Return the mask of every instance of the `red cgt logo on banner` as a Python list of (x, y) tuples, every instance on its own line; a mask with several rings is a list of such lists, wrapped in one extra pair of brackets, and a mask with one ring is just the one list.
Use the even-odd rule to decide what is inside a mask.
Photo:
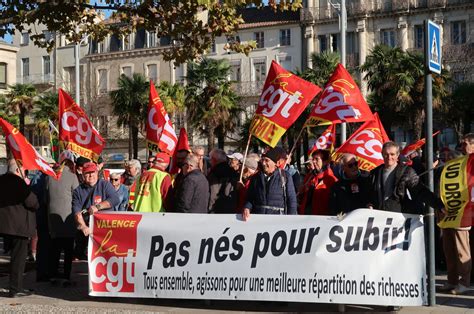
[(171, 156), (175, 149), (178, 140), (170, 119), (152, 81), (150, 81), (150, 90), (148, 110), (148, 114), (146, 124), (146, 133), (148, 150), (156, 152), (159, 150), (165, 152)]
[(377, 112), (374, 115), (374, 120), (370, 120), (366, 122), (334, 153), (333, 160), (338, 161), (344, 153), (350, 153), (356, 155), (359, 160), (359, 168), (362, 170), (370, 171), (383, 163), (382, 150), (382, 144), (390, 140), (389, 139), (380, 121)]
[(272, 147), (275, 147), (281, 137), (286, 131), (296, 120), (308, 105), (313, 98), (322, 90), (319, 87), (289, 72), (283, 68), (273, 60), (271, 67), (265, 82), (264, 88), (259, 101), (258, 106), (250, 127), (250, 133)]
[(79, 155), (92, 160), (97, 161), (99, 156), (104, 148), (105, 142), (88, 118), (83, 109), (78, 106), (68, 94), (61, 89), (59, 89), (59, 139), (63, 148), (75, 152)]
[(336, 140), (336, 126), (335, 124), (331, 124), (322, 134), (316, 141), (313, 146), (310, 150), (308, 155), (310, 155), (315, 151), (321, 149), (333, 151)]
[(372, 112), (363, 97), (358, 87), (347, 70), (340, 64), (338, 64), (321, 95), (319, 100), (312, 110), (308, 119), (305, 125), (311, 125), (346, 122), (361, 122), (373, 119)]
[(53, 169), (49, 165), (47, 161), (42, 157), (19, 131), (6, 121), (0, 117), (0, 125), (6, 138), (6, 140), (15, 159), (21, 162), (24, 169), (29, 170), (39, 170), (44, 173), (56, 179), (58, 179)]
[(90, 269), (96, 270), (89, 274), (93, 292), (135, 292), (135, 262), (137, 246), (137, 231), (142, 215), (122, 214), (118, 215), (109, 213), (106, 214), (94, 214), (93, 219), (93, 237), (89, 244), (92, 242), (92, 250), (89, 247)]

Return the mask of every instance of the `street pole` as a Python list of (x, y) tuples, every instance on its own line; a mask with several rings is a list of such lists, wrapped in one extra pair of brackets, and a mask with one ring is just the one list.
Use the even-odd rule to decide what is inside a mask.
[[(432, 168), (433, 162), (433, 157), (432, 116), (432, 76), (429, 65), (430, 47), (431, 46), (428, 33), (428, 22), (425, 20), (425, 30), (424, 34), (425, 38), (424, 42), (425, 44), (425, 74), (426, 112), (426, 119), (425, 123), (426, 127), (425, 133), (426, 143), (426, 162), (427, 168)], [(428, 276), (429, 306), (436, 306), (435, 273), (435, 251), (434, 238), (435, 240), (434, 227), (435, 222), (434, 215), (434, 209), (428, 206), (428, 248)], [(434, 189), (434, 180), (433, 171), (428, 171), (428, 187), (432, 192)]]
[[(79, 62), (80, 54), (80, 48), (81, 40), (80, 40), (76, 42), (75, 47), (75, 86), (76, 91), (75, 94), (75, 100), (77, 105), (80, 106), (80, 72), (79, 74), (80, 68)], [(76, 33), (79, 33), (79, 28), (80, 27), (76, 26)]]
[[(346, 66), (346, 37), (347, 19), (346, 4), (346, 0), (341, 0), (340, 10), (341, 28), (341, 63), (345, 68)], [(341, 135), (340, 133), (341, 146), (346, 140), (346, 123), (344, 122), (342, 123), (341, 124)]]

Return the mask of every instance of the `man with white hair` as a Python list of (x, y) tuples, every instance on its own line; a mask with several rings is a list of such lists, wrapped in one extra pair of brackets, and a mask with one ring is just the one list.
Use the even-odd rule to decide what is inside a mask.
[(8, 172), (0, 177), (0, 189), (2, 192), (2, 197), (0, 197), (0, 234), (7, 235), (11, 244), (11, 251), (9, 287), (9, 297), (18, 297), (30, 295), (31, 291), (23, 290), (23, 276), (27, 254), (29, 238), (35, 235), (36, 229), (36, 217), (35, 212), (39, 207), (38, 199), (25, 182), (21, 176), (24, 173), (22, 167), (18, 166), (16, 161), (12, 159), (8, 164)]
[(124, 184), (129, 189), (132, 185), (140, 175), (141, 173), (141, 165), (140, 161), (136, 159), (133, 159), (126, 162), (125, 163), (125, 171), (122, 175), (122, 184)]
[(178, 191), (175, 206), (175, 211), (183, 213), (208, 213), (209, 191), (209, 185), (206, 178), (199, 168), (199, 161), (197, 157), (193, 155), (186, 156), (186, 158), (182, 167), (184, 177)]
[(239, 173), (234, 170), (227, 162), (227, 155), (222, 149), (214, 149), (210, 152), (211, 164), (211, 168), (207, 178), (209, 182), (210, 193), (209, 204), (209, 213), (235, 213), (238, 203), (237, 183), (239, 179)]

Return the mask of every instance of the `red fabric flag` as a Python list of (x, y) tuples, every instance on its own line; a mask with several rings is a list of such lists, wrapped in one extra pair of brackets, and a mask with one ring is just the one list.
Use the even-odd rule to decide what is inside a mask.
[(271, 67), (266, 79), (256, 112), (253, 118), (250, 128), (250, 134), (258, 138), (270, 146), (275, 147), (281, 137), (286, 131), (296, 120), (309, 104), (314, 97), (321, 91), (321, 88), (289, 72), (283, 68), (273, 60)]
[(0, 118), (0, 125), (2, 129), (5, 136), (6, 140), (15, 159), (22, 165), (25, 170), (39, 170), (47, 175), (57, 179), (56, 173), (54, 171), (49, 165), (47, 161), (41, 156), (21, 133), (4, 119)]
[[(421, 139), (416, 142), (406, 146), (402, 151), (401, 154), (407, 157), (423, 146), (425, 144), (426, 140), (424, 137), (423, 139)], [(432, 135), (433, 137), (440, 133), (440, 131), (437, 131)]]
[(79, 155), (92, 160), (97, 161), (105, 145), (105, 141), (104, 140), (88, 118), (86, 114), (81, 107), (78, 106), (68, 94), (61, 89), (59, 89), (59, 137), (60, 143), (63, 149), (73, 151)]
[(150, 79), (150, 87), (148, 111), (146, 126), (146, 137), (148, 150), (156, 152), (160, 150), (172, 156), (175, 149), (177, 141), (177, 137), (171, 121), (157, 92), (154, 84)]
[(352, 78), (349, 72), (339, 63), (336, 68), (325, 87), (318, 102), (311, 111), (310, 115), (305, 125), (311, 125), (347, 122), (361, 122), (373, 119), (373, 115), (368, 105), (364, 99), (357, 85)]
[(329, 150), (331, 153), (334, 148), (334, 147), (336, 140), (336, 124), (331, 124), (322, 134), (316, 141), (313, 146), (308, 153), (309, 157), (315, 151), (321, 149)]
[(380, 121), (377, 112), (374, 115), (374, 120), (367, 121), (355, 132), (351, 136), (333, 155), (333, 160), (338, 161), (344, 153), (350, 153), (357, 156), (359, 161), (359, 168), (362, 170), (370, 171), (383, 163), (382, 150), (383, 143), (390, 141)]
[(189, 152), (191, 152), (190, 146), (189, 145), (188, 136), (185, 128), (181, 128), (180, 131), (178, 140), (172, 159), (170, 170), (170, 174), (174, 174), (178, 173), (179, 169), (177, 166), (176, 162), (177, 158), (177, 154), (179, 151), (186, 150)]

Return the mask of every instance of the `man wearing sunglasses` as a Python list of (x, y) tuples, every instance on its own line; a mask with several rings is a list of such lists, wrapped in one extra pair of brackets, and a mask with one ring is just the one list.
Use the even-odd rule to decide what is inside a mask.
[(370, 187), (367, 172), (363, 172), (359, 170), (357, 157), (352, 154), (344, 154), (341, 159), (340, 162), (342, 169), (342, 175), (339, 181), (334, 184), (331, 189), (329, 203), (330, 215), (337, 215), (341, 213), (345, 214), (353, 210), (360, 208), (366, 208), (370, 199)]

